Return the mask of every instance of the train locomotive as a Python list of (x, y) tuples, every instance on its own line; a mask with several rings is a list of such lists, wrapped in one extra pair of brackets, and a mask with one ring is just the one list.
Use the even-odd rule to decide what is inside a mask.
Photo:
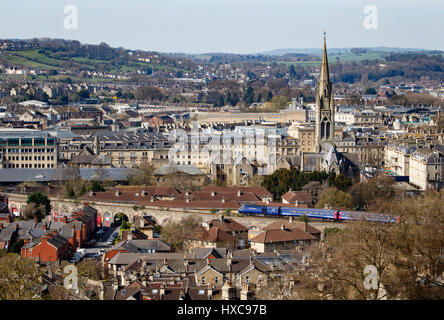
[(350, 211), (325, 209), (303, 208), (279, 206), (269, 206), (250, 204), (243, 203), (239, 209), (238, 212), (242, 214), (248, 215), (276, 217), (296, 217), (305, 216), (309, 218), (322, 219), (322, 220), (343, 221), (362, 220), (387, 223), (399, 223), (400, 217), (391, 215), (370, 213), (366, 212)]

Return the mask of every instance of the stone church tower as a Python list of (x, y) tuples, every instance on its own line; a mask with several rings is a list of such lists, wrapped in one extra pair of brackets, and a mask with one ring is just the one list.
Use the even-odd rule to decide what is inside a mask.
[(324, 45), (320, 77), (318, 85), (318, 91), (316, 99), (315, 140), (315, 152), (320, 152), (324, 142), (333, 142), (334, 138), (334, 115), (335, 111), (334, 106), (332, 90), (332, 84), (330, 80), (328, 64), (326, 41), (325, 32), (324, 35)]

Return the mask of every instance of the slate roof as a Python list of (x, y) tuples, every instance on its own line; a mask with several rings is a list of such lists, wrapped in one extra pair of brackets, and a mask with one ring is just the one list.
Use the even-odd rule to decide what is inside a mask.
[(155, 176), (163, 176), (167, 175), (180, 174), (192, 175), (201, 176), (206, 174), (196, 167), (191, 165), (164, 165), (159, 168), (152, 174)]
[(119, 243), (110, 249), (113, 250), (124, 249), (134, 253), (140, 252), (144, 252), (147, 250), (166, 251), (170, 251), (171, 247), (165, 243), (158, 239), (147, 239), (145, 240), (126, 240)]
[[(0, 182), (12, 182), (35, 181), (40, 182), (63, 181), (70, 179), (69, 168), (29, 169), (21, 169), (6, 168), (1, 170), (0, 171)], [(129, 176), (133, 173), (133, 170), (125, 168), (103, 168), (103, 173), (106, 179), (117, 181), (127, 181)], [(79, 168), (79, 176), (84, 180), (91, 181), (97, 179), (97, 168)]]

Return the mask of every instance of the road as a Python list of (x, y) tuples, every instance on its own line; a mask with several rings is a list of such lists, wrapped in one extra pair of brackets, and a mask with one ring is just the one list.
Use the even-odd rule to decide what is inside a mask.
[(112, 226), (108, 228), (103, 228), (104, 232), (105, 231), (102, 235), (98, 240), (95, 246), (86, 248), (86, 253), (85, 258), (88, 258), (93, 256), (93, 255), (98, 253), (101, 248), (107, 249), (111, 247), (113, 245), (107, 245), (106, 243), (111, 236), (113, 232), (117, 231), (119, 230), (119, 226)]

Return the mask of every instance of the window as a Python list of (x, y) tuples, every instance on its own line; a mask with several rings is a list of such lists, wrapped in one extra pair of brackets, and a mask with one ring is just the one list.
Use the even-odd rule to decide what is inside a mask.
[(246, 276), (245, 278), (245, 282), (248, 283), (249, 283), (249, 279), (250, 281), (249, 276)]
[(215, 279), (215, 283), (219, 283), (219, 277), (217, 276), (216, 275), (214, 281)]
[(202, 276), (201, 281), (202, 284), (205, 284), (205, 276)]

